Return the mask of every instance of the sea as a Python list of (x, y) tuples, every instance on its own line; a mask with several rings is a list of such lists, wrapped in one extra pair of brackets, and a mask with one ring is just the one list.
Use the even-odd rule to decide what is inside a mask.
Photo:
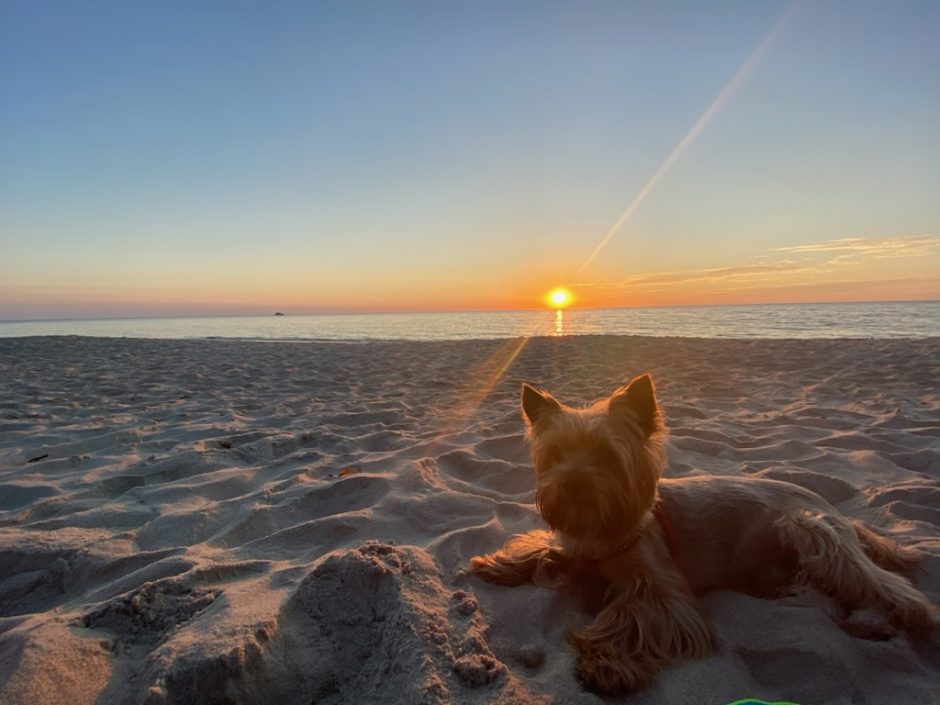
[(920, 338), (940, 336), (940, 301), (905, 302), (794, 304), (585, 309), (430, 313), (390, 313), (138, 318), (67, 320), (0, 321), (0, 337), (69, 335), (139, 338), (203, 339), (220, 338), (279, 340), (446, 340), (511, 338), (529, 336), (623, 335), (722, 338)]

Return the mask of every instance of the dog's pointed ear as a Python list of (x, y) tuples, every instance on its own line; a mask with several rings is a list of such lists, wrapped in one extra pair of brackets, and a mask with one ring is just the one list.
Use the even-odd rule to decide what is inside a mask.
[(560, 404), (552, 395), (547, 392), (543, 392), (538, 390), (526, 383), (522, 383), (521, 403), (524, 418), (529, 425), (534, 425), (540, 420), (560, 410)]
[(614, 392), (609, 401), (609, 410), (611, 414), (621, 413), (626, 410), (630, 411), (647, 437), (662, 428), (661, 415), (656, 398), (654, 386), (651, 375), (648, 373), (635, 378), (627, 385)]

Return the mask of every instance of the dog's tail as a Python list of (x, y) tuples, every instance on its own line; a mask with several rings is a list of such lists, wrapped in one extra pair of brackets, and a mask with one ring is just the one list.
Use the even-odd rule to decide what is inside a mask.
[(929, 602), (907, 579), (888, 569), (889, 565), (911, 565), (911, 551), (903, 549), (869, 529), (836, 514), (815, 514), (804, 510), (794, 515), (782, 517), (777, 523), (784, 544), (796, 550), (800, 571), (796, 579), (810, 583), (838, 599), (850, 610), (872, 607), (884, 612), (894, 624), (912, 633), (925, 632), (940, 625), (940, 610)]
[(909, 574), (916, 568), (922, 559), (922, 555), (916, 549), (901, 546), (892, 540), (879, 534), (861, 522), (852, 520), (852, 526), (865, 554), (880, 567), (894, 572)]

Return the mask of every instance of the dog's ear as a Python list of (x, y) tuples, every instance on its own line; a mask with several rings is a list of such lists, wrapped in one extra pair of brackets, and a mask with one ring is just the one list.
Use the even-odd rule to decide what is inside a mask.
[(529, 425), (533, 425), (550, 414), (557, 412), (561, 408), (559, 402), (547, 392), (542, 392), (523, 382), (522, 387), (521, 401), (524, 418)]
[(632, 413), (647, 437), (656, 431), (661, 429), (661, 417), (655, 394), (655, 389), (651, 375), (648, 373), (635, 378), (627, 385), (614, 392), (609, 401), (609, 411), (612, 415), (628, 409)]

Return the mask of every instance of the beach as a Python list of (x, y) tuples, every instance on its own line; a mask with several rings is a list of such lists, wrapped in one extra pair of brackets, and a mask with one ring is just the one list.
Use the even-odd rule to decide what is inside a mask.
[(522, 380), (549, 390), (567, 404), (592, 403), (642, 372), (651, 371), (670, 432), (667, 477), (747, 475), (791, 481), (817, 492), (844, 513), (925, 554), (914, 584), (936, 603), (940, 590), (940, 339), (726, 340), (676, 337), (572, 336), (506, 340), (311, 342), (44, 337), (0, 339), (0, 702), (10, 705), (136, 703), (599, 703), (721, 705), (747, 696), (812, 705), (940, 703), (940, 637), (860, 639), (840, 630), (841, 606), (808, 589), (772, 601), (719, 590), (701, 598), (720, 642), (712, 657), (668, 667), (647, 689), (618, 698), (600, 698), (580, 687), (565, 632), (592, 619), (571, 597), (532, 586), (506, 588), (487, 584), (464, 572), (471, 556), (497, 549), (509, 535), (540, 527), (518, 398)]

